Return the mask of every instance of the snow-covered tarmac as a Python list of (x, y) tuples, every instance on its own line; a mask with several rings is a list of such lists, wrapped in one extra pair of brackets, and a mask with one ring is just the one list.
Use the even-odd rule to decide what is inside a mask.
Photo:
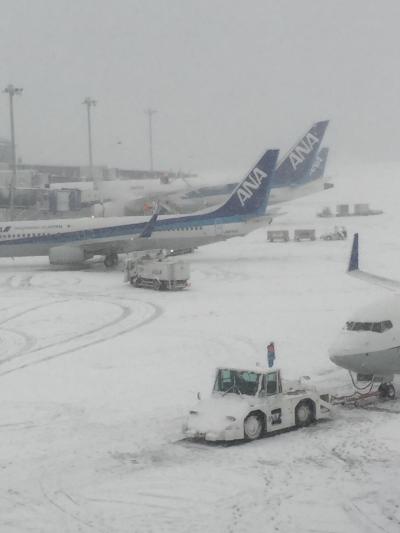
[[(211, 390), (214, 366), (265, 363), (266, 345), (274, 339), (277, 349), (277, 363), (289, 379), (308, 374), (321, 389), (332, 391), (351, 390), (347, 374), (329, 361), (326, 349), (353, 309), (382, 295), (382, 291), (344, 275), (351, 242), (266, 243), (266, 228), (245, 237), (206, 247), (187, 257), (192, 263), (192, 288), (181, 293), (158, 293), (123, 285), (121, 271), (108, 272), (100, 265), (73, 272), (51, 269), (46, 258), (0, 260), (0, 533), (128, 532), (255, 532), (394, 533), (400, 531), (400, 401), (378, 405), (379, 409), (338, 409), (333, 419), (314, 426), (237, 446), (210, 446), (181, 442), (180, 427), (186, 411), (195, 403), (197, 390), (206, 395)], [(275, 220), (275, 228), (316, 228), (318, 236), (337, 222), (345, 224), (349, 232), (360, 231), (362, 260), (366, 269), (399, 279), (400, 246), (397, 168), (377, 168), (368, 176), (361, 170), (352, 174), (355, 179), (349, 188), (345, 172), (332, 190), (285, 205), (287, 214)], [(385, 211), (382, 216), (324, 220), (314, 216), (323, 206), (364, 201)]]

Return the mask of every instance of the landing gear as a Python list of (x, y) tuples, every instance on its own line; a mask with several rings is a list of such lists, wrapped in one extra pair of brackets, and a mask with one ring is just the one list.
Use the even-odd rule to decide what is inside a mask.
[(153, 289), (156, 290), (160, 290), (161, 288), (161, 284), (159, 280), (158, 279), (154, 279), (153, 282)]
[(116, 253), (112, 253), (112, 254), (107, 255), (104, 260), (104, 264), (107, 268), (111, 268), (117, 265), (118, 261), (118, 256)]
[[(394, 400), (396, 397), (396, 390), (393, 384), (390, 380), (393, 379), (393, 375), (389, 376), (379, 377), (372, 375), (357, 374), (357, 382), (353, 377), (352, 373), (349, 372), (355, 390), (352, 394), (343, 396), (332, 396), (332, 403), (337, 404), (362, 407), (368, 403), (377, 399), (384, 400)], [(359, 382), (363, 382), (367, 383), (361, 386)], [(375, 386), (379, 383), (378, 387)]]
[(392, 383), (381, 383), (378, 389), (379, 397), (382, 399), (394, 400), (395, 398), (396, 392), (395, 394), (395, 389)]

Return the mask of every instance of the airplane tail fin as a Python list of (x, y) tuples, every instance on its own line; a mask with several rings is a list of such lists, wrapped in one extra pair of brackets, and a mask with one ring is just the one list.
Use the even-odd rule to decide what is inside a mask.
[(313, 181), (324, 177), (325, 170), (328, 156), (329, 152), (329, 147), (323, 147), (316, 156), (311, 168), (309, 177), (310, 181)]
[(378, 286), (383, 287), (391, 291), (398, 293), (400, 288), (400, 282), (392, 279), (377, 275), (372, 273), (359, 270), (359, 234), (355, 233), (353, 238), (353, 242), (347, 273), (361, 280)]
[(329, 121), (321, 121), (314, 124), (306, 133), (290, 150), (278, 166), (275, 173), (274, 182), (277, 186), (282, 185), (289, 185), (295, 183), (300, 183), (309, 180), (310, 173), (315, 157), (318, 152)]
[(359, 234), (355, 232), (353, 239), (352, 247), (349, 262), (348, 268), (348, 272), (352, 272), (360, 270), (359, 269)]
[(266, 151), (262, 157), (239, 184), (235, 188), (224, 204), (219, 207), (210, 214), (217, 217), (225, 217), (241, 215), (246, 215), (259, 216), (264, 215), (267, 206), (269, 194), (279, 152), (279, 150), (272, 149)]

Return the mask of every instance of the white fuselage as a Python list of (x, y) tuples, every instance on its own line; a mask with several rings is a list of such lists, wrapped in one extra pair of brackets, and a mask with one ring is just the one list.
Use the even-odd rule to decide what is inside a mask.
[(266, 217), (231, 220), (215, 220), (209, 219), (197, 222), (194, 218), (171, 216), (162, 216), (157, 222), (157, 227), (149, 238), (137, 238), (140, 232), (148, 221), (148, 217), (129, 217), (93, 218), (5, 222), (0, 227), (0, 257), (39, 256), (47, 256), (52, 248), (63, 246), (80, 245), (93, 254), (103, 254), (107, 248), (116, 253), (122, 253), (139, 250), (164, 248), (171, 249), (195, 247), (227, 239), (234, 236), (242, 236), (266, 224)]
[[(131, 201), (125, 206), (130, 213), (143, 213), (145, 204), (151, 204), (152, 200), (156, 199), (160, 200), (161, 204), (172, 213), (192, 213), (199, 210), (218, 205), (228, 197), (230, 193), (223, 193), (223, 187), (215, 187), (216, 194), (213, 194), (212, 187), (209, 187), (207, 194), (202, 192), (200, 188), (198, 191), (191, 191), (183, 193), (171, 193), (152, 197), (150, 196)], [(300, 197), (319, 192), (324, 190), (324, 179), (320, 178), (309, 182), (290, 186), (278, 187), (272, 187), (269, 196), (269, 205), (277, 204), (293, 200)]]
[(390, 295), (359, 310), (348, 320), (345, 326), (332, 345), (329, 351), (330, 358), (335, 364), (348, 370), (362, 374), (383, 375), (400, 374), (400, 295)]

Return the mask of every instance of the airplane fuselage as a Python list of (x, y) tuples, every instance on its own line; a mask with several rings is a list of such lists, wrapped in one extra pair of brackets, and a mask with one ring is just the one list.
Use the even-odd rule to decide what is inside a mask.
[(61, 246), (78, 245), (83, 246), (94, 254), (112, 239), (114, 252), (119, 253), (147, 249), (165, 248), (170, 249), (195, 247), (223, 240), (235, 236), (242, 236), (267, 223), (268, 219), (262, 216), (257, 218), (242, 216), (211, 218), (203, 217), (183, 217), (163, 216), (157, 222), (157, 226), (150, 237), (146, 239), (136, 239), (148, 221), (148, 217), (124, 217), (69, 219), (14, 222), (3, 223), (0, 227), (0, 257), (43, 256), (47, 256), (52, 248)]
[(357, 311), (347, 322), (344, 328), (336, 338), (329, 351), (330, 360), (339, 366), (357, 373), (375, 375), (388, 375), (400, 373), (400, 295), (394, 295), (369, 305)]

